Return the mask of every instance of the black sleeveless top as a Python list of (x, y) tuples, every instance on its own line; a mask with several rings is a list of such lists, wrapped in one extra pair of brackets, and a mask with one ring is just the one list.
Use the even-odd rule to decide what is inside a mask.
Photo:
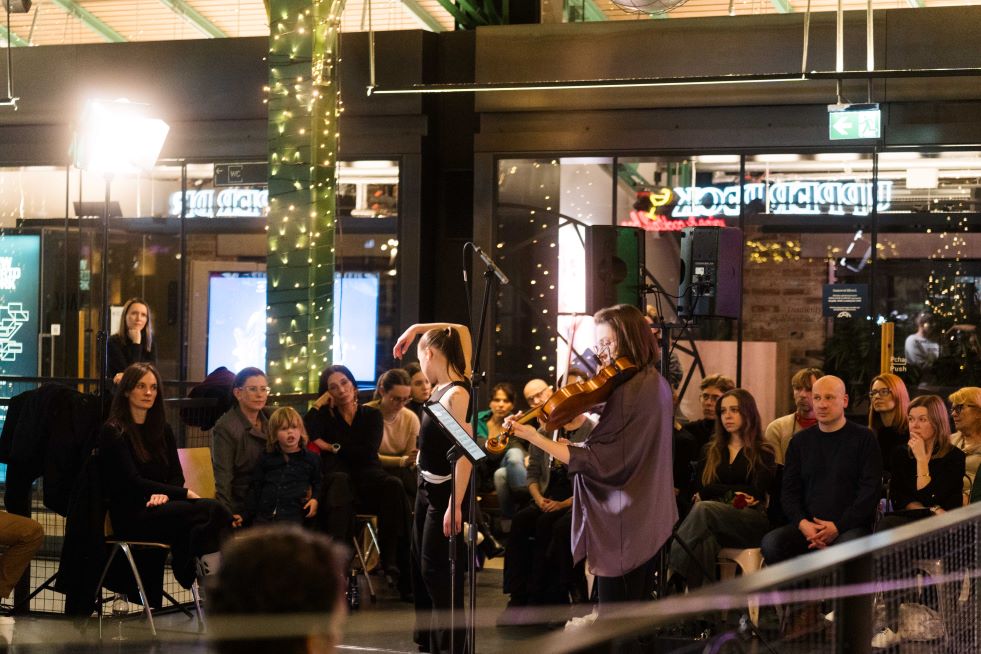
[[(454, 444), (450, 438), (427, 412), (423, 411), (417, 445), (419, 452), (419, 468), (434, 475), (447, 476), (451, 474), (451, 470), (447, 457), (448, 452)], [(470, 383), (463, 381), (454, 381), (430, 397), (426, 404), (436, 404), (451, 388), (459, 386), (470, 392)]]

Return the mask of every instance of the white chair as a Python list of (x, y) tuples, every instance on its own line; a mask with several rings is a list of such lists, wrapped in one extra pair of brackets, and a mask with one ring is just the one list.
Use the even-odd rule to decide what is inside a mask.
[[(737, 567), (743, 576), (749, 574), (760, 569), (764, 563), (761, 548), (738, 549), (734, 548), (724, 548), (719, 551), (718, 560), (721, 581), (735, 578)], [(759, 626), (759, 603), (755, 597), (751, 596), (748, 600), (748, 611), (750, 619), (754, 626)]]

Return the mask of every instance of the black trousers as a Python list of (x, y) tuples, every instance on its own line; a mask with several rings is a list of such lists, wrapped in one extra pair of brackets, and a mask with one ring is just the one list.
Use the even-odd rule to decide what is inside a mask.
[(355, 478), (356, 506), (363, 512), (378, 515), (378, 533), (382, 568), (389, 572), (398, 570), (400, 589), (408, 593), (410, 587), (410, 563), (409, 550), (410, 522), (408, 501), (401, 481), (378, 468), (377, 472)]
[(315, 518), (317, 529), (328, 535), (334, 540), (347, 546), (351, 543), (355, 513), (354, 504), (354, 493), (349, 475), (343, 472), (326, 472), (324, 476), (319, 501), (318, 513)]
[(543, 513), (534, 503), (514, 514), (505, 554), (504, 571), (504, 592), (511, 595), (511, 604), (518, 606), (529, 604), (538, 605), (568, 603), (570, 587), (566, 585), (572, 577), (572, 562), (570, 536), (571, 521), (565, 519), (570, 513), (569, 509)]
[[(171, 500), (162, 505), (146, 509), (135, 514), (130, 514), (110, 511), (114, 533), (120, 537), (164, 543), (171, 546), (172, 564), (175, 579), (185, 588), (190, 588), (195, 579), (195, 557), (219, 551), (222, 542), (231, 532), (232, 514), (222, 505), (214, 499), (190, 499), (186, 500)], [(153, 582), (147, 581), (149, 587)]]
[(650, 599), (654, 588), (654, 567), (655, 557), (620, 577), (608, 577), (596, 576), (595, 580), (598, 595), (599, 613), (602, 615), (605, 606), (612, 603), (641, 601)]
[[(451, 581), (451, 567), (449, 553), (449, 539), (443, 535), (443, 518), (450, 501), (451, 483), (431, 484), (420, 478), (416, 499), (412, 541), (413, 587), (416, 610), (415, 640), (422, 650), (433, 654), (450, 651), (449, 609), (456, 609), (453, 654), (463, 651), (466, 633), (464, 627), (464, 580), (467, 564), (465, 540), (462, 533), (456, 536), (456, 576)], [(469, 505), (464, 497), (463, 508)]]

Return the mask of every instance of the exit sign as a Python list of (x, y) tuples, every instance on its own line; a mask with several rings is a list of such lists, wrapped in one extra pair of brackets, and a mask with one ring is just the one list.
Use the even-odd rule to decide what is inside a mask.
[(881, 137), (881, 112), (878, 104), (844, 104), (828, 105), (829, 129), (829, 140), (877, 139)]

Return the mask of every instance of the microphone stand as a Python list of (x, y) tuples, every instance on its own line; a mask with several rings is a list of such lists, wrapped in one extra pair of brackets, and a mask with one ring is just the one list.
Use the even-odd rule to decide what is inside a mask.
[[(484, 284), (480, 316), (476, 332), (477, 336), (472, 354), (472, 376), (470, 400), (470, 420), (473, 437), (477, 432), (477, 392), (484, 380), (485, 374), (481, 368), (481, 354), (488, 312), (495, 285), (499, 280), (492, 265), (488, 264), (483, 274)], [(468, 574), (469, 602), (466, 622), (467, 626), (467, 647), (464, 651), (475, 652), (476, 573), (475, 542), (477, 521), (476, 486), (476, 467), (472, 465), (469, 484), (470, 495), (467, 510), (470, 528), (465, 534), (468, 545)], [(450, 651), (455, 654), (455, 615), (456, 535), (451, 530), (450, 547), (451, 571), (451, 590)], [(451, 450), (452, 489), (451, 494), (451, 525), (455, 525), (456, 488), (455, 483), (455, 462), (458, 457), (457, 449), (455, 445)]]

